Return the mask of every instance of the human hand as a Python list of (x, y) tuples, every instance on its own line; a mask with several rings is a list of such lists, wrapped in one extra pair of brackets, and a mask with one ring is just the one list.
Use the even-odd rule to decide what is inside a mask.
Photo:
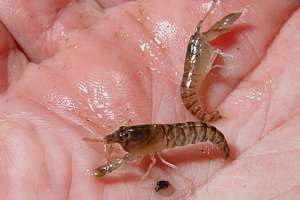
[[(95, 1), (50, 1), (2, 0), (0, 4), (0, 19), (3, 24), (0, 30), (1, 68), (0, 84), (2, 88), (0, 107), (1, 111), (0, 126), (1, 155), (0, 168), (1, 185), (0, 193), (1, 199), (121, 199), (161, 199), (152, 187), (138, 187), (136, 179), (130, 179), (130, 174), (138, 174), (140, 167), (124, 166), (122, 170), (128, 172), (115, 179), (98, 179), (87, 175), (86, 170), (94, 168), (105, 162), (102, 143), (97, 151), (81, 139), (96, 133), (101, 134), (108, 133), (123, 120), (130, 119), (134, 124), (155, 122), (166, 123), (194, 120), (182, 105), (179, 90), (187, 41), (197, 23), (204, 14), (209, 1), (187, 0), (157, 0), (122, 2), (117, 6), (106, 9)], [(211, 109), (217, 106), (227, 118), (215, 124), (226, 136), (232, 149), (232, 158), (227, 163), (220, 159), (211, 160), (197, 151), (197, 147), (190, 146), (180, 150), (175, 149), (167, 152), (166, 158), (178, 166), (178, 170), (156, 167), (147, 181), (155, 183), (155, 177), (169, 178), (177, 191), (169, 199), (180, 198), (192, 189), (191, 199), (292, 199), (299, 196), (300, 170), (299, 150), (300, 140), (298, 123), (299, 81), (299, 39), (299, 0), (255, 1), (237, 1), (230, 0), (221, 2), (206, 22), (206, 27), (231, 12), (242, 11), (243, 15), (237, 22), (233, 31), (214, 42), (229, 56), (224, 58), (223, 66), (208, 76), (207, 108)], [(200, 156), (195, 159), (177, 157), (180, 152), (185, 155)]]

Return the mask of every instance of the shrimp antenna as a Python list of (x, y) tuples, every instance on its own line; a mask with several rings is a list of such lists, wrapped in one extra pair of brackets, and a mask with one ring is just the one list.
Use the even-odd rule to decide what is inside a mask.
[(216, 0), (212, 0), (212, 5), (210, 5), (209, 9), (206, 13), (204, 17), (203, 16), (202, 20), (200, 20), (196, 28), (196, 31), (199, 32), (200, 32), (201, 27), (203, 23), (206, 19), (211, 13), (214, 8), (215, 8), (216, 4)]
[(82, 138), (84, 141), (93, 142), (104, 142), (106, 141), (102, 138), (93, 138), (86, 137)]

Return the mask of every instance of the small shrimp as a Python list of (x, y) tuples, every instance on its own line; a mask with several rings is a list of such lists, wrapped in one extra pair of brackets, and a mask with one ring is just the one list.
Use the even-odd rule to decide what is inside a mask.
[(217, 112), (207, 113), (203, 111), (202, 99), (197, 94), (201, 88), (204, 80), (209, 72), (213, 67), (214, 62), (219, 54), (220, 54), (220, 50), (214, 48), (209, 42), (215, 39), (219, 36), (229, 31), (229, 27), (241, 16), (240, 12), (230, 14), (226, 16), (219, 21), (214, 24), (209, 30), (205, 32), (201, 32), (201, 26), (204, 20), (208, 15), (211, 10), (211, 8), (207, 15), (199, 23), (194, 34), (190, 38), (189, 43), (187, 48), (183, 75), (180, 88), (181, 88), (181, 95), (183, 102), (185, 106), (195, 117), (201, 121), (210, 122), (215, 121), (223, 117)]
[[(100, 177), (112, 172), (120, 167), (124, 162), (133, 158), (134, 157), (139, 157), (149, 155), (152, 161), (146, 173), (142, 178), (143, 179), (149, 174), (156, 161), (154, 155), (157, 153), (162, 162), (171, 167), (175, 166), (162, 159), (160, 153), (162, 150), (190, 144), (195, 144), (208, 141), (218, 148), (225, 160), (229, 157), (230, 150), (227, 142), (223, 134), (216, 128), (203, 122), (185, 122), (187, 123), (163, 124), (151, 124), (128, 126), (122, 126), (113, 133), (106, 136), (102, 139), (97, 139), (107, 144), (112, 144), (116, 143), (120, 144), (125, 151), (128, 152), (123, 158), (119, 158), (115, 160), (109, 161), (105, 164), (93, 170), (92, 175)], [(87, 139), (93, 141), (97, 141), (94, 139)]]

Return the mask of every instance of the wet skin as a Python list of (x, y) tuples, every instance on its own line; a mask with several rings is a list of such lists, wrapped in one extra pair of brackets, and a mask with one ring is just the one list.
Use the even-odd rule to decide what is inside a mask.
[(144, 173), (146, 166), (137, 164), (122, 168), (120, 174), (113, 179), (100, 180), (87, 176), (86, 169), (92, 169), (105, 161), (102, 144), (95, 147), (82, 141), (83, 137), (108, 134), (124, 120), (130, 119), (136, 124), (155, 122), (160, 124), (195, 120), (182, 104), (179, 89), (187, 41), (199, 19), (204, 15), (202, 1), (182, 0), (165, 1), (155, 0), (128, 2), (108, 9), (92, 1), (68, 3), (68, 1), (25, 1), (3, 0), (0, 4), (0, 19), (2, 23), (0, 34), (1, 71), (0, 76), (1, 93), (0, 106), (0, 151), (1, 155), (0, 168), (0, 199), (103, 199), (107, 200), (119, 198), (138, 199), (161, 199), (151, 185), (162, 179), (170, 181), (175, 190), (174, 197), (185, 195), (193, 188), (193, 194), (189, 199), (246, 199), (291, 199), (299, 196), (300, 166), (299, 106), (299, 45), (295, 45), (299, 39), (299, 1), (240, 1), (238, 5), (231, 1), (222, 4), (207, 21), (206, 28), (221, 17), (231, 12), (242, 10), (243, 14), (237, 22), (234, 31), (213, 42), (227, 54), (221, 68), (216, 68), (207, 81), (206, 106), (209, 111), (216, 107), (225, 114), (225, 119), (215, 124), (227, 137), (233, 152), (231, 160), (226, 163), (221, 159), (211, 160), (209, 155), (195, 147), (164, 153), (165, 158), (179, 167), (177, 172), (158, 164), (152, 172), (145, 187), (137, 187), (138, 177)]

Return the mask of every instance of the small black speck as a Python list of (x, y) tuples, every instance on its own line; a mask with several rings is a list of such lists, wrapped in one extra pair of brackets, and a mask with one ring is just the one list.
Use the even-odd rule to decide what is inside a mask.
[(159, 181), (158, 181), (156, 185), (155, 190), (157, 192), (161, 190), (169, 187), (170, 185), (171, 184), (167, 181), (165, 180), (161, 180)]

